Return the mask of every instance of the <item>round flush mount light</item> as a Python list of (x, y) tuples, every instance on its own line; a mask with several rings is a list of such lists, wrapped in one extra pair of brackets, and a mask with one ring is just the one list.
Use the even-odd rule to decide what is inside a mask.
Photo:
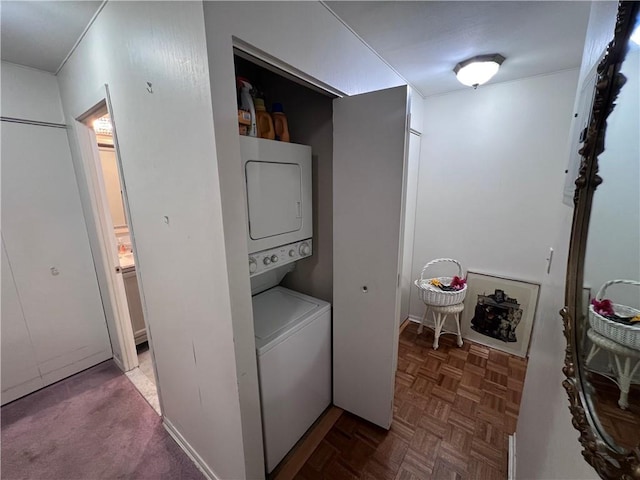
[(464, 85), (476, 88), (490, 80), (498, 71), (500, 66), (506, 58), (499, 54), (492, 54), (476, 56), (457, 64), (453, 70), (456, 75), (458, 80)]

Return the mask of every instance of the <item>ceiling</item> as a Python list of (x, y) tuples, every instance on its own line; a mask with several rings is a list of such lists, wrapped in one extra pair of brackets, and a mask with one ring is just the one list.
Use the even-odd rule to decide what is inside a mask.
[(575, 1), (526, 1), (522, 2), (506, 1), (381, 1), (349, 1), (331, 2), (325, 4), (413, 86), (425, 96), (468, 88), (458, 83), (452, 70), (458, 62), (477, 55), (499, 53), (507, 58), (491, 83), (501, 82), (573, 68), (580, 67), (591, 2)]
[[(503, 66), (491, 82), (496, 83), (578, 67), (580, 64), (591, 2), (581, 1), (492, 1), (345, 1), (324, 3), (419, 92), (426, 96), (467, 88), (458, 83), (452, 71), (457, 62), (479, 54), (500, 53), (506, 57)], [(3, 60), (55, 73), (100, 7), (101, 1), (1, 1), (1, 52)]]
[(1, 55), (2, 60), (50, 72), (55, 73), (80, 37), (103, 1), (12, 1), (2, 0), (0, 7), (1, 22), (0, 27)]

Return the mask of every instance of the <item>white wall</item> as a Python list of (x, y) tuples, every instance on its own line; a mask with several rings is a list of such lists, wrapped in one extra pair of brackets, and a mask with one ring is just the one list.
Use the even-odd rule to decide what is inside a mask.
[(204, 6), (217, 153), (223, 203), (223, 216), (232, 311), (244, 436), (252, 440), (252, 444), (244, 443), (248, 477), (255, 478), (263, 472), (254, 336), (248, 275), (246, 242), (238, 240), (246, 238), (246, 218), (242, 186), (243, 182), (237, 130), (237, 110), (232, 46), (234, 37), (291, 67), (348, 94), (355, 94), (400, 85), (405, 83), (323, 6), (317, 2), (206, 2)]
[[(572, 426), (567, 395), (561, 383), (564, 379), (561, 369), (564, 362), (564, 350), (566, 345), (562, 331), (562, 323), (557, 313), (564, 304), (564, 289), (569, 239), (571, 229), (572, 213), (568, 208), (562, 217), (558, 219), (554, 228), (556, 233), (554, 266), (543, 282), (540, 297), (545, 309), (534, 329), (517, 430), (517, 466), (516, 477), (520, 479), (537, 479), (554, 478), (583, 480), (598, 478), (597, 474), (586, 462), (580, 453), (581, 449), (578, 439), (578, 431)], [(617, 6), (617, 2), (592, 2), (581, 68), (578, 92), (582, 91), (585, 78), (596, 62), (613, 35)]]
[(569, 237), (571, 229), (572, 210), (565, 207), (565, 215), (548, 228), (556, 231), (554, 260), (551, 272), (542, 283), (540, 294), (540, 310), (533, 333), (516, 434), (516, 478), (526, 480), (550, 479), (585, 480), (599, 478), (596, 473), (582, 457), (577, 431), (572, 425), (568, 397), (561, 383), (565, 378), (562, 369), (566, 344), (559, 311), (564, 305), (564, 291)]
[[(143, 303), (156, 363), (164, 419), (183, 437), (213, 474), (224, 479), (245, 477), (242, 434), (225, 252), (218, 173), (214, 138), (202, 4), (197, 2), (108, 2), (59, 75), (64, 110), (67, 121), (72, 127), (70, 135), (75, 167), (84, 200), (88, 197), (74, 119), (104, 98), (104, 83), (109, 85), (125, 184), (127, 189)], [(98, 238), (89, 217), (92, 239)], [(152, 83), (152, 94), (147, 89), (147, 82)]]
[[(432, 258), (451, 256), (460, 260), (465, 268), (542, 283), (529, 356), (529, 365), (521, 407), (517, 435), (517, 477), (527, 479), (554, 478), (590, 478), (595, 472), (580, 458), (577, 434), (571, 425), (565, 392), (561, 385), (564, 345), (559, 311), (564, 303), (564, 280), (572, 211), (561, 203), (573, 104), (576, 92), (578, 71), (571, 70), (429, 98), (425, 99), (425, 116), (414, 248), (414, 279), (424, 264)], [(411, 313), (415, 316), (422, 315), (424, 307), (414, 289), (411, 300)], [(549, 246), (555, 251), (551, 274), (546, 276), (546, 262)], [(447, 199), (458, 202), (446, 212), (441, 203)]]
[(57, 81), (54, 75), (26, 67), (20, 66), (6, 62), (2, 62), (0, 71), (2, 78), (2, 102), (1, 106), (3, 117), (17, 118), (27, 120), (63, 124), (64, 120)]
[[(2, 130), (2, 404), (110, 358), (112, 354), (76, 183), (65, 129), (53, 127), (2, 121)], [(63, 118), (57, 81), (54, 75), (2, 62), (2, 117), (62, 124)]]
[[(640, 141), (637, 136), (640, 131), (640, 47), (633, 45), (620, 71), (627, 77), (627, 81), (616, 101), (616, 105), (607, 122), (605, 150), (599, 157), (599, 174), (604, 180), (595, 193), (591, 214), (585, 264), (585, 286), (591, 287), (592, 297), (606, 281), (614, 279), (640, 280)], [(605, 296), (620, 304), (640, 308), (640, 287), (616, 285), (608, 288)]]
[[(551, 228), (563, 214), (563, 209), (556, 200), (562, 189), (566, 148), (576, 84), (577, 71), (573, 70), (427, 98), (424, 104), (425, 116), (418, 190), (413, 262), (413, 278), (418, 278), (422, 267), (430, 260), (441, 257), (452, 257), (460, 261), (465, 269), (537, 282), (541, 281), (544, 275), (549, 248), (554, 246), (555, 232)], [(411, 297), (411, 316), (421, 316), (425, 307), (415, 289)]]

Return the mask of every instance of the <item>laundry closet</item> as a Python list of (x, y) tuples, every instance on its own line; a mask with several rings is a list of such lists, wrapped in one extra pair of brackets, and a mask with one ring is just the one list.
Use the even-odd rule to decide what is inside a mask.
[[(250, 275), (266, 466), (269, 474), (331, 403), (388, 429), (391, 422), (397, 343), (402, 301), (401, 286), (405, 238), (412, 241), (413, 231), (405, 233), (405, 196), (412, 193), (406, 181), (409, 146), (408, 87), (401, 87), (341, 99), (242, 51), (234, 50), (235, 75), (252, 85), (254, 94), (261, 99), (268, 111), (275, 102), (281, 104), (288, 120), (290, 143), (239, 135), (246, 203), (248, 252), (247, 271)], [(414, 162), (417, 166), (417, 149), (413, 148)]]
[[(240, 106), (248, 107), (249, 128), (239, 125), (241, 158), (246, 190), (248, 263), (251, 286), (266, 469), (270, 474), (291, 449), (330, 405), (332, 401), (331, 318), (331, 238), (321, 234), (318, 218), (325, 224), (331, 224), (331, 190), (318, 187), (319, 171), (326, 177), (331, 167), (331, 138), (332, 105), (331, 98), (285, 78), (254, 63), (248, 55), (238, 51), (234, 58), (240, 96), (247, 95), (250, 84), (252, 96), (250, 100), (240, 98)], [(254, 101), (270, 111), (275, 102), (277, 111), (283, 109), (289, 128), (282, 140), (258, 137), (275, 137), (271, 115), (267, 116), (269, 128), (264, 123), (256, 129)], [(257, 129), (256, 136), (242, 135)], [(314, 268), (325, 274), (314, 274)]]

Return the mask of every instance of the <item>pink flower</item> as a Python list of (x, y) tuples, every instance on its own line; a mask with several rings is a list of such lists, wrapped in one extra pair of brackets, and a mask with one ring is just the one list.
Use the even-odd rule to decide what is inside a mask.
[(461, 278), (457, 276), (454, 276), (451, 282), (450, 287), (454, 290), (462, 290), (464, 287), (466, 283), (466, 279), (465, 278)]
[(604, 299), (600, 301), (594, 298), (591, 302), (594, 308), (594, 311), (599, 314), (605, 316), (610, 316), (615, 315), (612, 302), (608, 299)]

